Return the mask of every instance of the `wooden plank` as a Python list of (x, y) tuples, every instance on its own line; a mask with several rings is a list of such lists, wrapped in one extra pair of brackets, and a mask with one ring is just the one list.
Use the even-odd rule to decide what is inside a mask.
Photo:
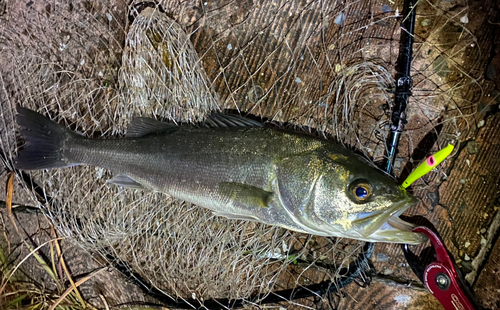
[(339, 309), (400, 309), (439, 310), (444, 309), (438, 301), (431, 294), (426, 291), (420, 290), (416, 290), (410, 287), (390, 285), (383, 283), (375, 282), (366, 288), (352, 286), (347, 289), (347, 296), (340, 302)]
[(488, 258), (488, 261), (478, 278), (474, 287), (476, 296), (482, 306), (493, 310), (500, 309), (500, 241), (497, 233), (496, 241)]

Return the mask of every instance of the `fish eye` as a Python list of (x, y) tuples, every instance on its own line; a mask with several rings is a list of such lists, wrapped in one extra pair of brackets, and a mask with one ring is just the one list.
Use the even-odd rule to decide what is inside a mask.
[(355, 190), (355, 196), (360, 199), (364, 199), (368, 196), (368, 192), (365, 187), (361, 186), (358, 186)]
[(349, 187), (349, 191), (356, 202), (365, 202), (369, 199), (372, 194), (372, 187), (368, 181), (363, 179), (359, 179), (352, 182)]

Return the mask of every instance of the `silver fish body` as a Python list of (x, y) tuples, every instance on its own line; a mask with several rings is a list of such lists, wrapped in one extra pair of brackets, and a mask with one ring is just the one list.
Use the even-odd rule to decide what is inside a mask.
[(398, 218), (400, 214), (414, 203), (415, 199), (397, 186), (394, 181), (376, 169), (370, 166), (353, 153), (341, 146), (312, 136), (249, 124), (244, 119), (234, 121), (246, 125), (234, 127), (205, 127), (178, 126), (143, 118), (133, 120), (128, 130), (127, 137), (118, 139), (90, 139), (82, 137), (38, 114), (28, 109), (18, 108), (17, 122), (26, 143), (15, 163), (17, 168), (27, 170), (62, 167), (78, 164), (86, 164), (108, 169), (116, 175), (110, 182), (125, 186), (158, 191), (212, 210), (214, 214), (234, 219), (254, 221), (279, 226), (296, 231), (325, 236), (347, 237), (362, 240), (416, 244), (426, 240), (423, 235), (411, 232), (412, 226)]

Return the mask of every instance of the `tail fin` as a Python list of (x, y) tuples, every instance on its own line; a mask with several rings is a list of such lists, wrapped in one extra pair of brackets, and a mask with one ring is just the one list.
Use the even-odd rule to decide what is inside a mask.
[(35, 170), (51, 168), (64, 167), (71, 165), (63, 156), (63, 141), (68, 138), (68, 135), (75, 135), (73, 132), (34, 111), (24, 108), (18, 107), (16, 119), (19, 126), (19, 131), (26, 143), (21, 148), (17, 157), (14, 163), (16, 169), (25, 170)]

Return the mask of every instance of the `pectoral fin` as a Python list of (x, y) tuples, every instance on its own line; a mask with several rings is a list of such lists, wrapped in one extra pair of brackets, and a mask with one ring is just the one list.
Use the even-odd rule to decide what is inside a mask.
[(139, 183), (129, 176), (124, 174), (120, 174), (115, 176), (111, 179), (106, 182), (111, 183), (112, 183), (116, 185), (128, 188), (141, 189), (146, 189), (143, 185)]
[(221, 182), (219, 185), (220, 194), (226, 197), (230, 200), (241, 204), (246, 206), (253, 207), (257, 207), (264, 208), (268, 207), (274, 193), (269, 192), (257, 187), (240, 183), (232, 182)]

